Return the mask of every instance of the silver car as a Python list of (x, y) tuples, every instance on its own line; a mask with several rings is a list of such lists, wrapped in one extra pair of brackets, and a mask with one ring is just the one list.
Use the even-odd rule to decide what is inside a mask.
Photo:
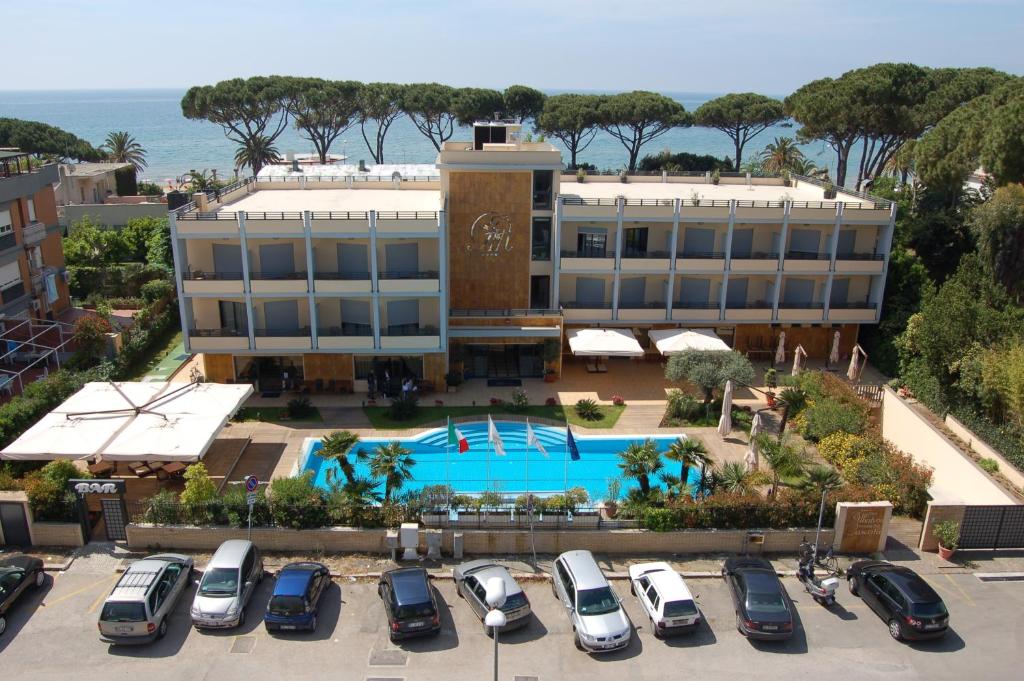
[[(459, 565), (452, 571), (458, 595), (466, 600), (482, 623), (490, 608), (486, 602), (486, 585), (489, 579), (498, 578), (505, 582), (506, 600), (501, 609), (505, 615), (507, 622), (505, 626), (499, 628), (500, 633), (528, 625), (531, 618), (531, 608), (527, 596), (505, 567), (486, 560), (474, 560)], [(483, 624), (484, 632), (493, 636), (493, 629)]]
[(252, 542), (245, 540), (229, 540), (221, 544), (205, 569), (190, 611), (192, 623), (196, 628), (231, 628), (243, 625), (246, 615), (246, 608), (258, 583), (262, 580), (264, 572), (263, 560), (258, 550)]
[(578, 649), (591, 653), (611, 652), (628, 646), (631, 635), (631, 624), (621, 604), (621, 599), (612, 588), (589, 551), (577, 550), (560, 554), (554, 562), (551, 588), (564, 605), (573, 628), (575, 644)]
[(167, 631), (167, 619), (181, 596), (190, 584), (193, 567), (193, 558), (178, 554), (159, 554), (139, 560), (131, 564), (121, 576), (104, 603), (98, 622), (101, 641), (112, 644), (144, 644), (164, 636)]

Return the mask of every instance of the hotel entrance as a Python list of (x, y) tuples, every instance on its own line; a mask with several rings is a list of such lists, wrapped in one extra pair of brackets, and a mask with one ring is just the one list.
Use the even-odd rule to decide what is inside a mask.
[(465, 378), (504, 379), (538, 378), (543, 376), (544, 364), (541, 342), (527, 344), (496, 344), (492, 345), (470, 344), (465, 346)]

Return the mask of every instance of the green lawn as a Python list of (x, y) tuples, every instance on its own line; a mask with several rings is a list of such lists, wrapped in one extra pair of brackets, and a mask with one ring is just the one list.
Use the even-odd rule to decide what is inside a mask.
[(316, 422), (318, 423), (323, 421), (322, 415), (317, 408), (313, 407), (310, 415), (302, 419), (292, 419), (287, 416), (287, 407), (271, 407), (244, 407), (239, 410), (233, 420), (238, 421), (290, 422)]
[(596, 421), (587, 421), (579, 418), (571, 406), (567, 410), (560, 406), (531, 406), (519, 411), (511, 411), (507, 405), (501, 406), (486, 406), (420, 407), (411, 419), (397, 421), (390, 418), (387, 407), (365, 407), (364, 411), (374, 428), (392, 430), (414, 428), (434, 422), (442, 421), (449, 417), (460, 417), (491, 414), (492, 416), (503, 415), (510, 415), (545, 418), (565, 422), (567, 414), (569, 423), (576, 426), (599, 429), (613, 428), (626, 406), (598, 405), (603, 418)]
[(155, 347), (151, 356), (144, 362), (140, 362), (137, 366), (133, 367), (130, 377), (124, 379), (130, 381), (136, 381), (140, 380), (157, 367), (179, 345), (183, 343), (183, 336), (181, 330), (175, 330), (168, 333), (161, 343)]

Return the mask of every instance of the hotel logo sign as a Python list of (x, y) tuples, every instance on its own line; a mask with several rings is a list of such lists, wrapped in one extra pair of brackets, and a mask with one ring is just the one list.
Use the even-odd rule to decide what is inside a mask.
[(504, 252), (511, 251), (512, 224), (511, 217), (507, 214), (488, 211), (482, 214), (475, 219), (469, 230), (469, 240), (466, 246), (468, 251), (474, 251), (485, 257), (495, 257)]

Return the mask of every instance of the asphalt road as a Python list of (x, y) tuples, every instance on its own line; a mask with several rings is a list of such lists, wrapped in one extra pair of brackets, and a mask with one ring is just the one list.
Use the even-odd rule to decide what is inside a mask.
[[(546, 582), (526, 586), (536, 617), (528, 628), (500, 638), (500, 678), (536, 677), (538, 681), (724, 679), (958, 679), (985, 680), (1020, 679), (1024, 643), (1024, 582), (981, 582), (969, 574), (928, 577), (950, 607), (952, 629), (942, 641), (906, 645), (890, 640), (884, 622), (843, 588), (838, 605), (830, 611), (814, 603), (793, 578), (783, 580), (800, 616), (794, 639), (781, 645), (749, 642), (736, 632), (730, 600), (721, 579), (690, 580), (706, 620), (695, 635), (663, 641), (655, 640), (626, 582), (615, 582), (636, 631), (628, 649), (610, 655), (589, 656), (575, 650), (568, 621)], [(116, 578), (109, 563), (80, 561), (32, 594), (10, 613), (8, 630), (0, 639), (0, 666), (6, 679), (73, 679), (80, 681), (123, 679), (214, 679), (227, 681), (253, 679), (383, 679), (477, 681), (491, 678), (493, 644), (449, 580), (435, 582), (442, 604), (443, 632), (439, 637), (393, 645), (388, 640), (385, 618), (373, 583), (340, 581), (327, 594), (317, 633), (268, 637), (258, 617), (270, 595), (273, 579), (261, 583), (245, 627), (235, 632), (201, 633), (190, 628), (188, 610), (195, 586), (179, 602), (166, 638), (144, 648), (117, 648), (99, 642), (95, 621), (103, 600)]]

